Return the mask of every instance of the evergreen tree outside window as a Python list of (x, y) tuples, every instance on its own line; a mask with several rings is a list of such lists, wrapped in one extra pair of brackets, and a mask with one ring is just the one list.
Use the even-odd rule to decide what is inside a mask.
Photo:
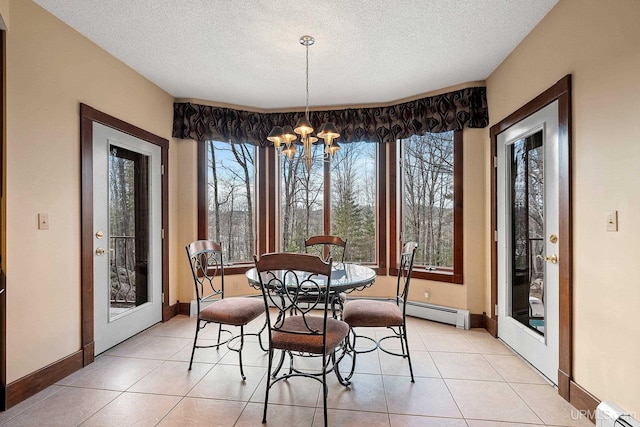
[(350, 262), (376, 263), (376, 225), (377, 183), (376, 179), (377, 161), (377, 143), (356, 142), (343, 145), (331, 161), (331, 234), (340, 236), (347, 241), (347, 248), (344, 260)]

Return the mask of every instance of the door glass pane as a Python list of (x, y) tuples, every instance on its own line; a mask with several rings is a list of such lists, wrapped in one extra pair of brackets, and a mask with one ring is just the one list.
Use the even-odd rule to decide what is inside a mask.
[(511, 275), (510, 279), (511, 297), (511, 316), (521, 323), (543, 335), (545, 315), (544, 300), (544, 270), (545, 266), (544, 253), (544, 181), (543, 177), (544, 165), (542, 130), (516, 142), (508, 148), (510, 167), (509, 187), (511, 204), (510, 226), (511, 244)]
[(111, 144), (109, 152), (109, 224), (110, 286), (109, 317), (112, 318), (149, 301), (148, 288), (149, 239), (149, 175), (148, 170), (149, 160), (147, 156)]

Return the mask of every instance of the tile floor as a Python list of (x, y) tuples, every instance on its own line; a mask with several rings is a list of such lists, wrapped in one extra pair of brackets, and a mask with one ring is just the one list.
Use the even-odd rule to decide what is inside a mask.
[[(166, 323), (156, 325), (99, 356), (95, 362), (27, 400), (0, 414), (0, 424), (7, 426), (122, 426), (127, 425), (196, 426), (261, 426), (267, 356), (259, 348), (256, 337), (250, 337), (244, 354), (246, 382), (241, 381), (236, 354), (226, 348), (197, 350), (192, 371), (187, 370), (196, 320), (179, 315)], [(447, 325), (411, 318), (409, 322), (409, 336), (416, 382), (410, 383), (407, 361), (377, 351), (359, 356), (356, 373), (349, 388), (339, 385), (334, 375), (329, 375), (328, 422), (330, 426), (432, 426), (443, 427), (528, 426), (537, 425), (560, 426), (593, 426), (588, 420), (578, 418), (578, 412), (558, 395), (556, 390), (508, 348), (483, 330), (463, 331)], [(267, 423), (273, 426), (322, 426), (323, 418), (319, 382), (296, 377), (272, 388)], [(201, 336), (205, 339), (215, 339), (216, 330), (209, 325)], [(372, 335), (382, 336), (383, 329), (365, 331)], [(249, 326), (255, 330), (262, 323), (258, 320)]]

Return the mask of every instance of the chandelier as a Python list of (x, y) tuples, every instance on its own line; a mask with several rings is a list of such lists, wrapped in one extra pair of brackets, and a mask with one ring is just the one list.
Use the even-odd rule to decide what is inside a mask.
[(318, 137), (323, 139), (325, 144), (324, 157), (327, 158), (332, 157), (340, 148), (335, 139), (340, 136), (333, 122), (329, 122), (322, 124), (316, 133), (317, 136), (310, 135), (315, 131), (309, 120), (309, 46), (313, 45), (315, 41), (313, 37), (306, 34), (300, 38), (299, 42), (306, 47), (306, 103), (305, 114), (297, 122), (294, 129), (290, 125), (280, 126), (274, 126), (267, 138), (279, 150), (292, 161), (297, 151), (295, 142), (300, 134), (300, 142), (302, 145), (302, 152), (308, 172), (312, 162), (312, 145), (318, 141)]

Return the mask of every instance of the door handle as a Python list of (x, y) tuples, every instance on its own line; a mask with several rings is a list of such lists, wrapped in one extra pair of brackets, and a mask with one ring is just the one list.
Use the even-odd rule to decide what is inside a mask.
[(553, 264), (557, 264), (558, 260), (558, 256), (555, 254), (551, 255), (545, 256), (540, 255), (536, 255), (536, 258), (539, 259), (545, 260), (550, 262)]
[(99, 256), (103, 255), (105, 253), (105, 249), (100, 247), (98, 247), (95, 252), (96, 252), (96, 255)]

